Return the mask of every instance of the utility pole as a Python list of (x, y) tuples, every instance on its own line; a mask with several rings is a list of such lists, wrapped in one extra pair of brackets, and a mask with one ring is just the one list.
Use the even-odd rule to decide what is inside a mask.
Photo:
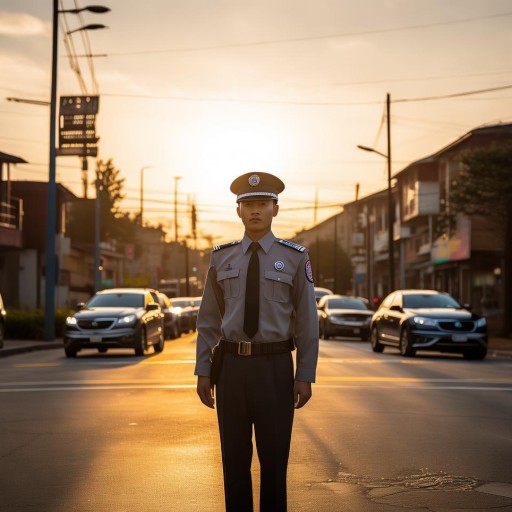
[(178, 181), (183, 177), (179, 176), (174, 176), (175, 183), (174, 190), (174, 211), (175, 233), (175, 242), (178, 242), (178, 202), (177, 200), (178, 196), (177, 192), (178, 188), (177, 187)]

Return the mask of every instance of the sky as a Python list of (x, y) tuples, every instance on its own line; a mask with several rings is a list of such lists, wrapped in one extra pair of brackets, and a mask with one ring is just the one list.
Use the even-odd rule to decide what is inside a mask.
[[(341, 205), (354, 200), (358, 183), (360, 198), (387, 187), (386, 157), (357, 149), (361, 144), (387, 154), (385, 106), (386, 94), (391, 94), (391, 157), (393, 174), (442, 148), (474, 128), (512, 120), (512, 3), (506, 0), (152, 0), (106, 0), (99, 3), (112, 9), (107, 14), (68, 14), (59, 16), (58, 95), (100, 94), (96, 131), (100, 137), (98, 158), (112, 160), (125, 180), (122, 210), (135, 214), (140, 210), (140, 181), (143, 176), (144, 221), (151, 225), (161, 224), (174, 239), (174, 200), (177, 193), (179, 237), (190, 234), (190, 203), (197, 204), (199, 244), (221, 243), (240, 238), (243, 230), (229, 186), (233, 179), (246, 172), (266, 171), (278, 175), (286, 184), (272, 231), (285, 239), (341, 211)], [(0, 0), (0, 151), (20, 156), (30, 163), (11, 167), (11, 179), (47, 181), (49, 154), (49, 106), (6, 101), (8, 97), (45, 101), (50, 100), (52, 0)], [(67, 59), (63, 32), (91, 23), (102, 23), (109, 28), (86, 32), (93, 59), (78, 58), (84, 89)], [(57, 157), (57, 180), (79, 196), (83, 196), (79, 157)], [(86, 54), (81, 31), (71, 35), (76, 55)], [(89, 5), (83, 0), (61, 0), (63, 10)], [(89, 158), (89, 197), (93, 197), (93, 158)]]

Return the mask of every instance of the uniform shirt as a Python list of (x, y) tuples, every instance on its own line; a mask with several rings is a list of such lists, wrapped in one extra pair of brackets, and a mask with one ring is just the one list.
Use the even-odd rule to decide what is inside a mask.
[[(198, 335), (197, 342), (195, 375), (210, 376), (210, 357), (212, 348), (222, 338), (232, 341), (275, 342), (294, 338), (297, 349), (295, 380), (314, 382), (318, 355), (318, 321), (314, 287), (308, 253), (305, 248), (289, 242), (281, 243), (270, 231), (258, 241), (261, 247), (258, 252), (260, 263), (260, 294), (259, 327), (253, 339), (249, 339), (243, 331), (247, 268), (251, 254), (250, 247), (252, 241), (246, 234), (241, 242), (235, 242), (213, 249), (211, 260), (197, 322)], [(224, 300), (225, 312), (222, 318), (215, 294), (213, 279), (217, 283)]]

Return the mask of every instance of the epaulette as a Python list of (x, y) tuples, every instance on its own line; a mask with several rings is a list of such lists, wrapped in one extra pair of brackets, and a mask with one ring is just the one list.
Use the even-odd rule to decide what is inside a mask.
[(237, 240), (239, 241), (235, 241), (224, 244), (218, 245), (213, 247), (212, 251), (215, 252), (224, 249), (228, 247), (232, 247), (233, 246), (241, 243), (241, 240)]
[(306, 247), (300, 245), (290, 241), (282, 239), (277, 239), (277, 242), (281, 244), (296, 250), (302, 253), (306, 251)]

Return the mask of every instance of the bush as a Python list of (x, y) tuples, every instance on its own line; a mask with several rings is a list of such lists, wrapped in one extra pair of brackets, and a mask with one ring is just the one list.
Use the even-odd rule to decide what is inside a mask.
[[(6, 328), (5, 339), (12, 339), (39, 340), (44, 340), (44, 310), (23, 310), (9, 309), (6, 318)], [(62, 337), (63, 329), (67, 316), (70, 316), (75, 311), (61, 309), (56, 311), (55, 316), (55, 333), (56, 337)]]

